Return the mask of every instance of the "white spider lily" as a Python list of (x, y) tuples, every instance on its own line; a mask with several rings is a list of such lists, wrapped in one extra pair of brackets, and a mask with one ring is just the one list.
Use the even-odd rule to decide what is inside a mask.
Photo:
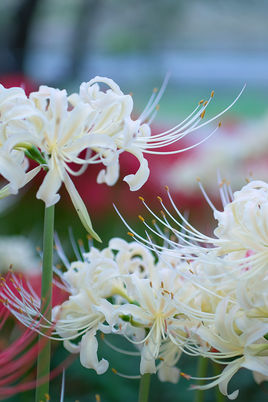
[[(161, 366), (164, 370), (160, 372), (160, 376), (165, 377), (165, 367), (169, 372), (174, 381), (175, 370), (172, 369), (180, 356), (180, 350), (183, 350), (184, 345), (187, 341), (188, 334), (186, 330), (187, 326), (195, 325), (185, 306), (188, 302), (181, 302), (186, 299), (182, 294), (182, 285), (186, 291), (187, 284), (182, 284), (176, 272), (168, 269), (164, 269), (159, 267), (146, 278), (141, 278), (134, 274), (127, 277), (124, 280), (126, 288), (126, 292), (132, 300), (135, 300), (135, 304), (131, 304), (127, 303), (118, 308), (117, 313), (130, 318), (130, 323), (134, 323), (134, 326), (147, 329), (146, 335), (139, 340), (132, 339), (130, 336), (126, 336), (128, 340), (141, 347), (141, 354), (140, 373), (156, 373)], [(164, 367), (160, 364), (157, 369), (156, 362), (157, 358), (163, 363)], [(174, 359), (168, 360), (171, 355), (177, 356)], [(191, 296), (188, 291), (189, 300)], [(170, 363), (174, 360), (174, 365)], [(166, 345), (163, 350), (164, 343)]]
[(206, 273), (213, 280), (222, 278), (232, 282), (234, 278), (252, 278), (259, 272), (266, 272), (268, 233), (266, 225), (268, 206), (268, 184), (261, 181), (252, 181), (241, 189), (233, 194), (229, 186), (225, 181), (221, 181), (219, 187), (224, 210), (218, 211), (208, 197), (200, 182), (199, 184), (203, 193), (214, 212), (215, 217), (219, 223), (214, 231), (215, 237), (205, 235), (192, 226), (176, 206), (166, 185), (168, 198), (176, 214), (172, 214), (166, 206), (161, 197), (158, 197), (162, 209), (160, 214), (155, 213), (141, 196), (141, 201), (154, 218), (152, 224), (148, 223), (143, 217), (139, 216), (146, 228), (146, 232), (150, 233), (163, 241), (163, 245), (154, 244), (148, 236), (144, 237), (135, 232), (119, 214), (124, 223), (130, 231), (129, 233), (135, 240), (144, 244), (149, 248), (162, 253), (166, 251), (176, 259), (197, 260), (207, 266)]
[[(238, 395), (238, 390), (228, 394), (227, 389), (229, 381), (238, 370), (243, 367), (266, 376), (268, 375), (268, 342), (263, 336), (267, 334), (268, 328), (268, 324), (265, 325), (257, 320), (241, 317), (238, 306), (233, 307), (228, 312), (228, 301), (224, 300), (218, 305), (215, 317), (215, 321), (213, 325), (209, 327), (201, 326), (197, 331), (198, 335), (205, 341), (214, 348), (214, 351), (201, 352), (207, 357), (211, 357), (214, 361), (222, 363), (226, 366), (218, 378), (213, 381), (209, 384), (202, 386), (194, 386), (195, 389), (208, 389), (218, 384), (220, 391), (230, 399), (235, 399)], [(225, 359), (234, 358), (231, 362)]]
[[(31, 103), (27, 98), (22, 88), (15, 88), (7, 89), (0, 85), (0, 114), (1, 118), (0, 125), (0, 173), (9, 183), (0, 190), (0, 198), (4, 198), (8, 195), (17, 193), (19, 188), (23, 187), (28, 182), (32, 179), (33, 175), (32, 173), (28, 174), (26, 172), (28, 165), (27, 161), (24, 156), (24, 151), (18, 148), (14, 149), (10, 152), (6, 152), (4, 145), (5, 143), (12, 134), (11, 126), (18, 125), (18, 132), (21, 133), (27, 124), (24, 119), (27, 115), (27, 117), (33, 116), (34, 112)], [(39, 168), (34, 171), (34, 174), (41, 169)]]
[[(99, 173), (98, 182), (104, 182), (110, 185), (114, 183), (117, 179), (119, 174), (119, 167), (118, 156), (123, 150), (132, 154), (138, 159), (140, 166), (138, 170), (135, 174), (128, 175), (123, 179), (129, 184), (131, 191), (136, 191), (148, 180), (149, 172), (148, 162), (144, 157), (145, 153), (156, 154), (174, 154), (182, 152), (197, 146), (209, 138), (216, 130), (216, 128), (208, 135), (204, 139), (185, 149), (161, 150), (161, 148), (175, 144), (189, 134), (210, 123), (219, 117), (229, 109), (234, 104), (241, 94), (244, 87), (236, 99), (223, 111), (208, 121), (203, 122), (206, 109), (214, 95), (213, 90), (208, 101), (200, 101), (192, 113), (184, 120), (172, 128), (156, 135), (151, 135), (150, 125), (156, 114), (158, 109), (158, 103), (162, 96), (168, 81), (168, 75), (165, 79), (162, 86), (159, 91), (154, 91), (146, 107), (137, 120), (131, 119), (131, 114), (133, 107), (133, 101), (130, 95), (125, 95), (114, 81), (105, 77), (98, 76), (86, 83), (83, 83), (80, 88), (80, 98), (94, 109), (103, 111), (94, 122), (94, 132), (99, 133), (103, 133), (103, 125), (105, 128), (105, 134), (108, 134), (114, 141), (118, 150), (117, 155), (113, 157), (110, 163), (105, 163), (107, 168)], [(100, 90), (99, 84), (105, 84), (109, 88), (105, 93)], [(70, 100), (74, 104), (79, 100), (78, 95), (73, 95)], [(102, 153), (100, 147), (97, 152)]]
[(75, 175), (81, 174), (83, 170), (74, 171), (70, 168), (69, 163), (73, 162), (79, 165), (88, 164), (87, 155), (85, 159), (80, 159), (79, 154), (86, 149), (91, 149), (98, 146), (111, 150), (115, 150), (114, 146), (110, 138), (104, 135), (96, 135), (89, 132), (92, 116), (92, 111), (89, 105), (79, 101), (70, 111), (66, 92), (51, 88), (42, 86), (39, 91), (31, 94), (30, 99), (37, 112), (39, 119), (35, 117), (28, 120), (28, 124), (23, 134), (13, 123), (13, 135), (8, 138), (2, 148), (9, 153), (23, 141), (33, 145), (39, 149), (44, 159), (43, 167), (47, 170), (46, 176), (37, 193), (37, 197), (43, 200), (48, 207), (58, 202), (60, 197), (58, 191), (62, 183), (64, 183), (79, 216), (87, 231), (93, 235), (96, 239), (101, 240), (93, 230), (90, 219), (85, 206), (70, 178), (69, 174)]
[[(94, 231), (85, 206), (69, 176), (72, 175), (81, 175), (89, 164), (103, 163), (106, 168), (101, 170), (96, 181), (100, 183), (104, 182), (109, 185), (113, 185), (119, 177), (119, 155), (125, 151), (134, 155), (141, 165), (135, 174), (127, 175), (124, 179), (133, 191), (137, 190), (147, 181), (149, 174), (148, 162), (144, 157), (145, 153), (158, 154), (171, 154), (178, 153), (196, 146), (204, 141), (214, 133), (216, 129), (204, 139), (185, 149), (167, 151), (160, 148), (175, 144), (184, 137), (211, 122), (220, 116), (233, 105), (236, 100), (222, 112), (206, 122), (202, 122), (207, 107), (212, 99), (213, 91), (208, 101), (200, 101), (196, 108), (183, 122), (164, 132), (156, 135), (151, 135), (150, 124), (154, 116), (158, 101), (161, 97), (167, 82), (167, 78), (158, 94), (154, 93), (140, 117), (136, 121), (131, 118), (133, 103), (131, 96), (124, 94), (112, 80), (104, 77), (96, 77), (87, 83), (81, 85), (79, 94), (74, 94), (68, 97), (65, 90), (61, 91), (57, 89), (41, 86), (38, 92), (32, 93), (28, 100), (22, 89), (2, 90), (3, 99), (0, 98), (0, 110), (5, 122), (2, 124), (3, 138), (2, 151), (0, 155), (0, 171), (9, 182), (0, 195), (5, 196), (11, 193), (15, 193), (37, 173), (38, 169), (26, 175), (27, 166), (21, 169), (16, 168), (25, 164), (24, 151), (36, 160), (47, 172), (45, 177), (37, 193), (37, 197), (43, 200), (48, 207), (58, 202), (60, 197), (58, 192), (63, 182), (67, 190), (84, 227), (94, 237), (99, 240), (98, 236)], [(107, 85), (108, 89), (105, 93), (100, 88), (98, 83)], [(70, 163), (74, 163), (79, 166), (78, 170), (74, 170), (70, 167)], [(14, 157), (20, 158), (14, 164)], [(82, 151), (86, 152), (85, 156), (81, 156)], [(10, 111), (8, 106), (12, 106)]]

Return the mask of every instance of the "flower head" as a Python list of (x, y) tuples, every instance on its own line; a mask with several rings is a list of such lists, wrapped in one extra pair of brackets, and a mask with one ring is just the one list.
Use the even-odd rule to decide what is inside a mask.
[[(106, 167), (99, 172), (97, 182), (113, 185), (119, 177), (119, 157), (122, 152), (131, 153), (139, 160), (140, 166), (136, 173), (127, 175), (124, 179), (133, 191), (137, 190), (147, 181), (149, 174), (148, 163), (144, 156), (146, 153), (157, 154), (175, 154), (196, 146), (211, 136), (216, 129), (204, 139), (185, 149), (167, 150), (167, 147), (177, 143), (181, 139), (219, 117), (223, 112), (203, 123), (205, 112), (215, 92), (212, 92), (208, 101), (201, 101), (190, 115), (181, 123), (162, 133), (151, 135), (150, 125), (167, 82), (167, 78), (158, 93), (154, 92), (145, 109), (138, 119), (134, 120), (131, 115), (133, 107), (131, 95), (125, 95), (113, 80), (103, 77), (96, 77), (86, 83), (82, 83), (78, 94), (67, 95), (66, 91), (43, 86), (36, 92), (32, 92), (28, 99), (21, 88), (7, 89), (0, 87), (0, 109), (2, 120), (0, 127), (0, 172), (9, 183), (1, 192), (2, 197), (11, 193), (15, 193), (38, 173), (41, 167), (46, 171), (46, 175), (37, 193), (37, 198), (42, 199), (48, 208), (60, 200), (59, 190), (63, 182), (85, 228), (96, 239), (101, 240), (94, 231), (86, 208), (70, 177), (82, 174), (89, 164), (102, 163)], [(26, 173), (28, 167), (25, 155), (37, 161), (39, 166)], [(108, 86), (107, 91), (100, 89), (100, 84)], [(71, 167), (71, 162), (79, 167), (75, 170)], [(233, 102), (226, 110), (232, 106)]]

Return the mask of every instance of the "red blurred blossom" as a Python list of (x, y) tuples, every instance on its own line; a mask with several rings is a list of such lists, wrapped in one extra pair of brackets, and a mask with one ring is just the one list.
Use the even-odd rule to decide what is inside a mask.
[(1, 84), (6, 88), (19, 87), (23, 88), (27, 96), (32, 92), (38, 90), (39, 85), (34, 81), (30, 78), (21, 73), (12, 73), (8, 74), (0, 75), (0, 84)]
[[(0, 320), (0, 327), (1, 331), (0, 336), (0, 399), (4, 399), (20, 392), (35, 388), (36, 387), (35, 372), (35, 366), (38, 354), (46, 344), (48, 338), (44, 337), (39, 342), (39, 337), (34, 326), (27, 328), (16, 322), (11, 322), (10, 313), (8, 304), (11, 299), (7, 296), (12, 292), (16, 297), (21, 298), (21, 288), (35, 289), (36, 293), (40, 295), (40, 284), (41, 276), (37, 275), (27, 278), (23, 277), (19, 274), (8, 273), (5, 278), (1, 277)], [(66, 299), (67, 293), (53, 285), (53, 305), (56, 305)], [(50, 378), (54, 377), (62, 372), (63, 368), (67, 367), (74, 359), (73, 355), (69, 357), (50, 373)], [(16, 335), (16, 340), (10, 343), (10, 335)], [(45, 382), (48, 379), (42, 378), (39, 383)]]

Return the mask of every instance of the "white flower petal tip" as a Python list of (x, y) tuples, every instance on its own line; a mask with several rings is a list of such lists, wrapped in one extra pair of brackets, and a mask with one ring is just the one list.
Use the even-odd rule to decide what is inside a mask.
[(87, 368), (91, 368), (95, 370), (97, 374), (101, 375), (105, 373), (108, 369), (109, 365), (108, 361), (104, 359), (98, 360), (97, 354), (98, 344), (97, 340), (95, 336), (96, 332), (97, 331), (93, 330), (84, 335), (81, 340), (80, 359), (82, 365)]
[(135, 156), (136, 156), (140, 163), (140, 166), (138, 170), (135, 174), (131, 174), (124, 177), (123, 181), (125, 181), (129, 186), (131, 191), (136, 191), (138, 190), (145, 184), (149, 177), (150, 171), (149, 169), (147, 160), (143, 157), (142, 153), (134, 151), (130, 152)]
[(178, 382), (180, 378), (180, 370), (176, 367), (168, 367), (167, 365), (164, 365), (159, 369), (158, 373), (158, 377), (161, 382), (169, 382), (173, 384), (179, 383)]

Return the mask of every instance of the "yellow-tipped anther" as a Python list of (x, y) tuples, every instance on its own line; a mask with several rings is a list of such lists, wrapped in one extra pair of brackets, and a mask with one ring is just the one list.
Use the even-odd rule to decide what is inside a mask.
[(158, 111), (160, 109), (160, 105), (157, 105), (155, 109)]
[(200, 114), (201, 119), (203, 119), (205, 115), (206, 110), (202, 110), (204, 111)]
[(152, 282), (151, 280), (150, 283), (149, 282), (151, 289), (153, 287)]
[(161, 361), (164, 361), (164, 358), (163, 357), (159, 357), (157, 358)]
[(11, 272), (13, 272), (13, 265), (11, 263), (8, 270)]
[(160, 212), (163, 217), (165, 217), (165, 214), (163, 210), (160, 211)]
[(97, 402), (101, 402), (101, 399), (99, 394), (97, 394), (95, 395), (96, 401)]
[(37, 246), (36, 249), (37, 252), (40, 252), (41, 250), (40, 246)]
[(134, 237), (134, 234), (132, 232), (128, 232), (127, 234), (132, 237)]
[(185, 378), (185, 379), (190, 380), (191, 376), (183, 372), (180, 372), (180, 375)]
[(157, 198), (160, 202), (161, 204), (163, 202), (162, 198), (159, 196), (157, 196)]
[(213, 89), (211, 92), (211, 95), (210, 95), (212, 99), (214, 97), (215, 91)]
[(83, 240), (82, 239), (78, 239), (78, 244), (79, 246), (83, 246)]
[(103, 341), (104, 339), (104, 333), (100, 333), (102, 334), (100, 336)]
[(222, 123), (223, 122), (219, 122), (218, 125), (218, 127), (221, 127)]
[(92, 240), (92, 235), (91, 237), (88, 233), (87, 235), (87, 240)]
[(155, 225), (156, 224), (156, 220), (154, 219), (152, 219), (152, 224)]
[(161, 283), (161, 288), (164, 288), (164, 284), (162, 280)]
[(169, 191), (169, 189), (168, 185), (165, 185), (165, 190), (168, 191)]
[(199, 182), (201, 181), (200, 177), (196, 177), (196, 181)]
[(204, 101), (204, 99), (203, 99), (199, 101), (199, 105), (201, 105)]
[(208, 102), (209, 101), (205, 101), (203, 105), (204, 106), (206, 106)]
[(143, 197), (141, 196), (139, 196), (139, 198), (143, 203), (145, 201)]
[(138, 218), (143, 222), (146, 220), (140, 215), (138, 215)]
[(158, 88), (155, 87), (153, 90), (154, 93), (157, 93), (158, 92)]
[(47, 393), (44, 395), (47, 402), (48, 401), (50, 400), (50, 397), (48, 393)]
[(112, 372), (115, 374), (117, 374), (117, 370), (113, 368), (111, 368)]

